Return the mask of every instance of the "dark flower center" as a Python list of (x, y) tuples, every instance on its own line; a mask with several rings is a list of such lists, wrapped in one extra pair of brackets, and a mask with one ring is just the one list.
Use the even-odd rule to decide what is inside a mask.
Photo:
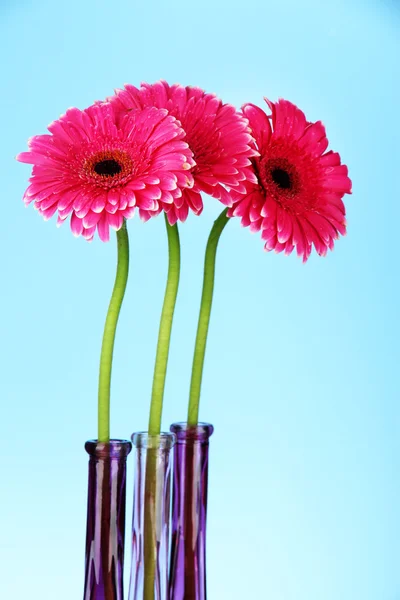
[(271, 176), (274, 183), (282, 189), (291, 189), (292, 185), (291, 177), (287, 171), (278, 167), (271, 170)]
[(122, 167), (116, 160), (112, 159), (105, 159), (98, 162), (94, 165), (94, 171), (99, 175), (107, 177), (113, 177), (118, 174), (122, 171)]

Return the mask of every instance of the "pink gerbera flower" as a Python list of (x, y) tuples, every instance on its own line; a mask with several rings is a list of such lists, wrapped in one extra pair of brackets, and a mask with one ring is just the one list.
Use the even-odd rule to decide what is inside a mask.
[(50, 134), (35, 136), (29, 140), (29, 152), (23, 152), (16, 157), (20, 161), (34, 165), (29, 186), (24, 195), (25, 204), (35, 201), (35, 207), (47, 220), (58, 211), (58, 225), (71, 215), (71, 230), (76, 235), (82, 235), (88, 240), (92, 239), (97, 228), (100, 238), (104, 241), (109, 240), (109, 227), (120, 230), (124, 219), (131, 218), (136, 207), (153, 214), (162, 206), (173, 202), (175, 195), (182, 193), (180, 189), (193, 186), (193, 177), (189, 170), (194, 164), (192, 153), (184, 139), (185, 134), (177, 120), (164, 109), (148, 108), (131, 112), (120, 119), (117, 126), (115, 112), (109, 103), (92, 106), (83, 111), (73, 108), (48, 127)]
[[(203, 206), (200, 192), (204, 192), (216, 198), (226, 205), (231, 206), (232, 202), (229, 190), (234, 189), (239, 193), (243, 193), (247, 190), (243, 185), (245, 181), (256, 182), (251, 165), (250, 158), (256, 155), (247, 121), (232, 105), (222, 103), (214, 94), (206, 93), (198, 87), (186, 87), (176, 84), (171, 86), (163, 80), (151, 85), (144, 82), (139, 89), (131, 85), (126, 85), (124, 90), (118, 90), (113, 98), (107, 99), (114, 105), (117, 115), (123, 115), (132, 109), (138, 109), (151, 106), (167, 109), (169, 113), (178, 119), (186, 133), (186, 140), (193, 153), (196, 164), (192, 171), (194, 178), (194, 188), (182, 190), (182, 196), (175, 198), (173, 203), (160, 203), (160, 207), (167, 213), (168, 220), (172, 224), (179, 220), (184, 222), (190, 209), (197, 215), (201, 213)], [(149, 218), (153, 212), (150, 208), (139, 211), (144, 219)]]
[(319, 121), (315, 123), (307, 122), (304, 113), (293, 104), (285, 100), (280, 100), (275, 104), (266, 100), (273, 113), (270, 117), (256, 105), (244, 104), (243, 111), (249, 121), (259, 154), (253, 161), (257, 184), (247, 184), (247, 195), (233, 194), (235, 202), (227, 215), (241, 217), (242, 226), (249, 226), (252, 231), (262, 231), (262, 237), (265, 241), (265, 249), (290, 254), (295, 247), (298, 255), (303, 257), (304, 262), (308, 259), (313, 244), (319, 255), (326, 255), (327, 249), (333, 249), (334, 241), (346, 232), (345, 209), (342, 198), (345, 193), (351, 193), (351, 183), (346, 165), (341, 165), (339, 154), (331, 151), (326, 152), (328, 142), (323, 124)]

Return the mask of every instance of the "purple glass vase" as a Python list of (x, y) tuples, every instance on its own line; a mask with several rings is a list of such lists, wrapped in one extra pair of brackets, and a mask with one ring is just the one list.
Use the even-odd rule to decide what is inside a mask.
[(170, 600), (206, 600), (206, 531), (209, 439), (214, 429), (211, 424), (201, 423), (195, 426), (189, 426), (185, 423), (174, 423), (170, 429), (176, 436), (177, 441), (174, 450), (173, 489), (173, 498), (170, 573), (169, 583), (170, 587)]
[(131, 442), (126, 440), (112, 440), (102, 443), (95, 440), (86, 441), (85, 448), (89, 455), (88, 495), (85, 574), (84, 600), (123, 600), (123, 572), (125, 521), (126, 484), (126, 459), (132, 447)]
[[(170, 474), (170, 451), (175, 442), (175, 435), (171, 433), (162, 433), (158, 435), (150, 435), (145, 432), (132, 434), (132, 441), (136, 451), (134, 485), (132, 535), (132, 559), (129, 592), (129, 600), (169, 600), (168, 575), (169, 544), (170, 494), (171, 483)], [(151, 475), (149, 482), (149, 471)], [(150, 553), (150, 562), (148, 558)]]

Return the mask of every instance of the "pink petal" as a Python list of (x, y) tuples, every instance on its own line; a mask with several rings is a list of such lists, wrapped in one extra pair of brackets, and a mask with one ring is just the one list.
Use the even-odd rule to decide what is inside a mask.
[(338, 238), (337, 230), (333, 226), (333, 225), (322, 216), (314, 212), (308, 211), (305, 215), (308, 221), (316, 230), (325, 243), (329, 243), (331, 238), (336, 239)]
[(115, 206), (118, 205), (120, 198), (120, 190), (117, 188), (110, 188), (107, 195), (107, 199), (108, 203)]
[(108, 219), (106, 215), (106, 213), (103, 213), (99, 222), (97, 226), (98, 232), (100, 239), (104, 242), (108, 242), (109, 240), (109, 228)]
[(108, 218), (108, 222), (111, 227), (117, 231), (121, 228), (124, 220), (123, 216), (119, 213), (115, 213), (117, 214), (109, 215)]
[(100, 213), (104, 210), (106, 202), (104, 197), (101, 195), (99, 195), (92, 201), (91, 206), (91, 210), (96, 213)]
[(295, 105), (288, 101), (281, 99), (276, 103), (271, 102), (265, 98), (265, 100), (272, 111), (273, 133), (273, 137), (291, 137), (297, 140), (303, 133), (307, 123), (304, 113)]
[(96, 226), (101, 217), (101, 214), (90, 211), (83, 217), (82, 221), (84, 228), (91, 228)]
[(82, 233), (82, 236), (88, 241), (92, 241), (95, 233), (96, 228), (95, 227), (91, 227), (93, 228), (84, 229)]
[(48, 220), (56, 213), (57, 209), (57, 204), (55, 204), (43, 210), (39, 207), (38, 208), (40, 213), (46, 221)]
[(332, 151), (330, 151), (320, 157), (319, 162), (321, 166), (323, 166), (327, 167), (340, 165), (340, 158), (339, 154)]
[(82, 234), (83, 230), (83, 226), (82, 219), (78, 218), (75, 213), (74, 211), (71, 216), (70, 224), (71, 230), (74, 235), (74, 236), (78, 236)]
[(299, 146), (307, 151), (312, 157), (316, 157), (321, 156), (326, 149), (328, 145), (328, 141), (326, 135), (325, 128), (321, 122), (319, 121), (308, 126), (305, 131), (304, 134), (298, 142)]
[(291, 238), (293, 229), (292, 224), (292, 217), (284, 210), (278, 207), (277, 216), (277, 238), (279, 243), (285, 244)]
[(264, 111), (255, 105), (248, 103), (243, 106), (242, 109), (245, 116), (248, 120), (254, 137), (257, 143), (259, 149), (264, 149), (268, 144), (272, 133), (269, 119)]

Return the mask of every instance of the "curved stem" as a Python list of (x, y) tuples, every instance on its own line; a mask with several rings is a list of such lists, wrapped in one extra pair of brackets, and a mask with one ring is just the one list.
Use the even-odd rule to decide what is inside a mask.
[(115, 337), (118, 320), (127, 284), (129, 265), (129, 242), (125, 220), (122, 227), (117, 233), (117, 244), (118, 248), (117, 269), (115, 281), (105, 323), (101, 350), (98, 395), (98, 441), (103, 442), (108, 442), (110, 438), (110, 394), (112, 363)]
[(204, 266), (203, 286), (193, 361), (188, 412), (187, 420), (189, 425), (196, 425), (198, 420), (200, 396), (205, 354), (209, 325), (213, 297), (215, 273), (215, 266), (218, 243), (223, 230), (230, 219), (227, 216), (228, 207), (219, 216), (214, 223), (209, 236), (206, 248)]
[[(180, 276), (180, 247), (179, 234), (177, 225), (170, 226), (165, 215), (168, 239), (169, 261), (167, 282), (160, 323), (153, 382), (149, 424), (149, 435), (159, 435), (161, 428), (162, 409), (172, 325)], [(143, 600), (155, 600), (155, 586), (157, 555), (157, 499), (156, 495), (157, 489), (157, 448), (148, 448), (146, 459), (145, 486), (144, 521), (144, 536), (143, 540), (144, 562)]]
[(165, 215), (168, 239), (169, 261), (167, 281), (164, 300), (160, 322), (159, 333), (157, 348), (153, 382), (149, 424), (149, 435), (156, 435), (160, 433), (161, 425), (162, 409), (171, 333), (173, 319), (179, 282), (180, 272), (180, 245), (179, 234), (177, 225), (170, 226)]

